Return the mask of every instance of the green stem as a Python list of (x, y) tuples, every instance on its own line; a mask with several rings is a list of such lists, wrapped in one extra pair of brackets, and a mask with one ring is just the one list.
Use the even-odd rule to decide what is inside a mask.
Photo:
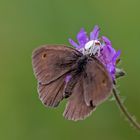
[(121, 101), (120, 97), (117, 93), (115, 86), (113, 89), (113, 94), (117, 102), (117, 103), (119, 106), (121, 110), (129, 121), (131, 124), (132, 122), (132, 124), (136, 129), (140, 130), (140, 125), (131, 115), (127, 110), (126, 108)]

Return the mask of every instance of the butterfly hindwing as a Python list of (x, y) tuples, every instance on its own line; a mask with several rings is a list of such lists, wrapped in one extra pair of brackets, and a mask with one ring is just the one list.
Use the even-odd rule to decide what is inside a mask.
[(78, 80), (76, 84), (75, 85), (75, 86), (72, 91), (72, 95), (68, 98), (68, 100), (65, 110), (63, 114), (65, 118), (69, 120), (73, 120), (75, 121), (84, 119), (91, 114), (91, 113), (95, 108), (95, 106), (87, 106), (84, 99), (83, 81), (83, 76), (81, 75)]
[(96, 59), (94, 58), (91, 59), (87, 62), (84, 73), (84, 82), (83, 86), (84, 90), (84, 95), (85, 101), (88, 106), (90, 106), (91, 103), (96, 106), (101, 103), (105, 100), (106, 100), (109, 95), (111, 94), (111, 90), (113, 85), (112, 79), (110, 75), (103, 64)]

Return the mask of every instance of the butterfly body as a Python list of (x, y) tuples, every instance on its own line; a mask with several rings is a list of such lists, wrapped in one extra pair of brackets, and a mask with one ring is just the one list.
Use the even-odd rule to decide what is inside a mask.
[[(103, 64), (93, 55), (87, 54), (85, 55), (75, 49), (68, 47), (64, 45), (44, 45), (33, 52), (32, 60), (33, 68), (36, 77), (38, 81), (38, 89), (39, 97), (42, 102), (45, 106), (52, 107), (57, 107), (61, 101), (65, 98), (69, 99), (64, 112), (64, 118), (71, 120), (80, 120), (86, 118), (98, 105), (104, 101), (111, 95), (110, 91), (111, 91), (113, 86), (113, 82), (111, 77)], [(71, 77), (67, 82), (66, 79), (67, 76)]]

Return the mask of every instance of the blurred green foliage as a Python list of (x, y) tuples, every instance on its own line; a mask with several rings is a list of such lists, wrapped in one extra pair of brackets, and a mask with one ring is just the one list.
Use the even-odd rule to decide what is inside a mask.
[(140, 0), (92, 0), (78, 1), (72, 0), (68, 1), (64, 0), (1, 0), (0, 3), (0, 140), (37, 140), (41, 139), (50, 140), (98, 140), (140, 140), (140, 134), (127, 123), (114, 102), (107, 101), (98, 107), (96, 111), (90, 117), (83, 121), (77, 122), (66, 121), (62, 116), (65, 104), (65, 100), (57, 109), (47, 109), (43, 106), (38, 98), (36, 87), (37, 83), (33, 74), (31, 62), (31, 58), (32, 50), (42, 44), (65, 44), (69, 45), (68, 40), (69, 37), (75, 38), (76, 34), (82, 26), (89, 32), (96, 23), (101, 27), (101, 34), (109, 37), (112, 41), (114, 48), (122, 50), (122, 62), (120, 66), (124, 68), (127, 73), (126, 77), (118, 81), (119, 88), (121, 95), (126, 97), (125, 104), (130, 112), (136, 116), (140, 121), (140, 90), (139, 86), (140, 80), (140, 47), (139, 43), (140, 37)]

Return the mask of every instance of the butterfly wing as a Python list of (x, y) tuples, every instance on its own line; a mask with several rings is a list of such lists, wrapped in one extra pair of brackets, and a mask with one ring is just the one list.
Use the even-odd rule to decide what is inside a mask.
[(45, 84), (38, 83), (38, 89), (39, 97), (42, 102), (45, 106), (52, 107), (57, 107), (60, 102), (64, 97), (63, 97), (65, 85), (65, 75), (63, 76), (55, 81), (56, 82), (53, 82), (47, 85)]
[(95, 108), (95, 106), (87, 106), (84, 99), (84, 96), (83, 81), (84, 80), (83, 77), (82, 73), (80, 77), (79, 75), (79, 78), (74, 88), (73, 89), (72, 94), (68, 99), (68, 101), (64, 112), (63, 115), (66, 119), (75, 121), (84, 119), (85, 118), (91, 114), (91, 113)]
[(111, 90), (113, 86), (113, 82), (111, 77), (110, 75), (103, 64), (96, 59), (94, 58), (90, 59), (87, 63), (84, 73), (84, 82), (83, 86), (84, 90), (84, 98), (87, 105), (90, 106), (91, 104), (96, 106), (104, 101), (108, 98), (111, 93)]
[(38, 81), (38, 90), (39, 96), (41, 100), (46, 106), (55, 107), (56, 107), (63, 98), (63, 94), (65, 85), (66, 84), (65, 79), (66, 75), (70, 72), (72, 67), (76, 62), (77, 58), (82, 54), (76, 50), (63, 45), (54, 45), (52, 46), (46, 45), (37, 49), (33, 52), (32, 61), (34, 73)]
[(44, 45), (34, 51), (33, 50), (32, 61), (33, 68), (35, 75), (35, 76), (39, 82), (47, 84), (48, 83), (55, 80), (56, 79), (60, 77), (71, 69), (72, 65), (75, 64), (76, 61), (78, 57), (82, 55), (81, 53), (76, 50), (66, 46), (62, 45)]
[[(112, 88), (112, 80), (109, 74), (103, 64), (96, 59), (91, 57), (88, 57), (88, 60), (86, 65), (84, 69), (78, 78), (78, 81), (75, 77), (76, 83), (72, 91), (72, 95), (68, 98), (68, 102), (66, 108), (64, 112), (64, 117), (67, 119), (77, 121), (75, 120), (80, 120), (84, 119), (91, 114), (91, 113), (96, 107), (98, 105), (106, 99), (110, 94), (110, 92)], [(66, 89), (69, 89), (69, 87), (66, 87)], [(71, 83), (71, 81), (68, 82)], [(73, 79), (75, 78), (70, 78)]]

